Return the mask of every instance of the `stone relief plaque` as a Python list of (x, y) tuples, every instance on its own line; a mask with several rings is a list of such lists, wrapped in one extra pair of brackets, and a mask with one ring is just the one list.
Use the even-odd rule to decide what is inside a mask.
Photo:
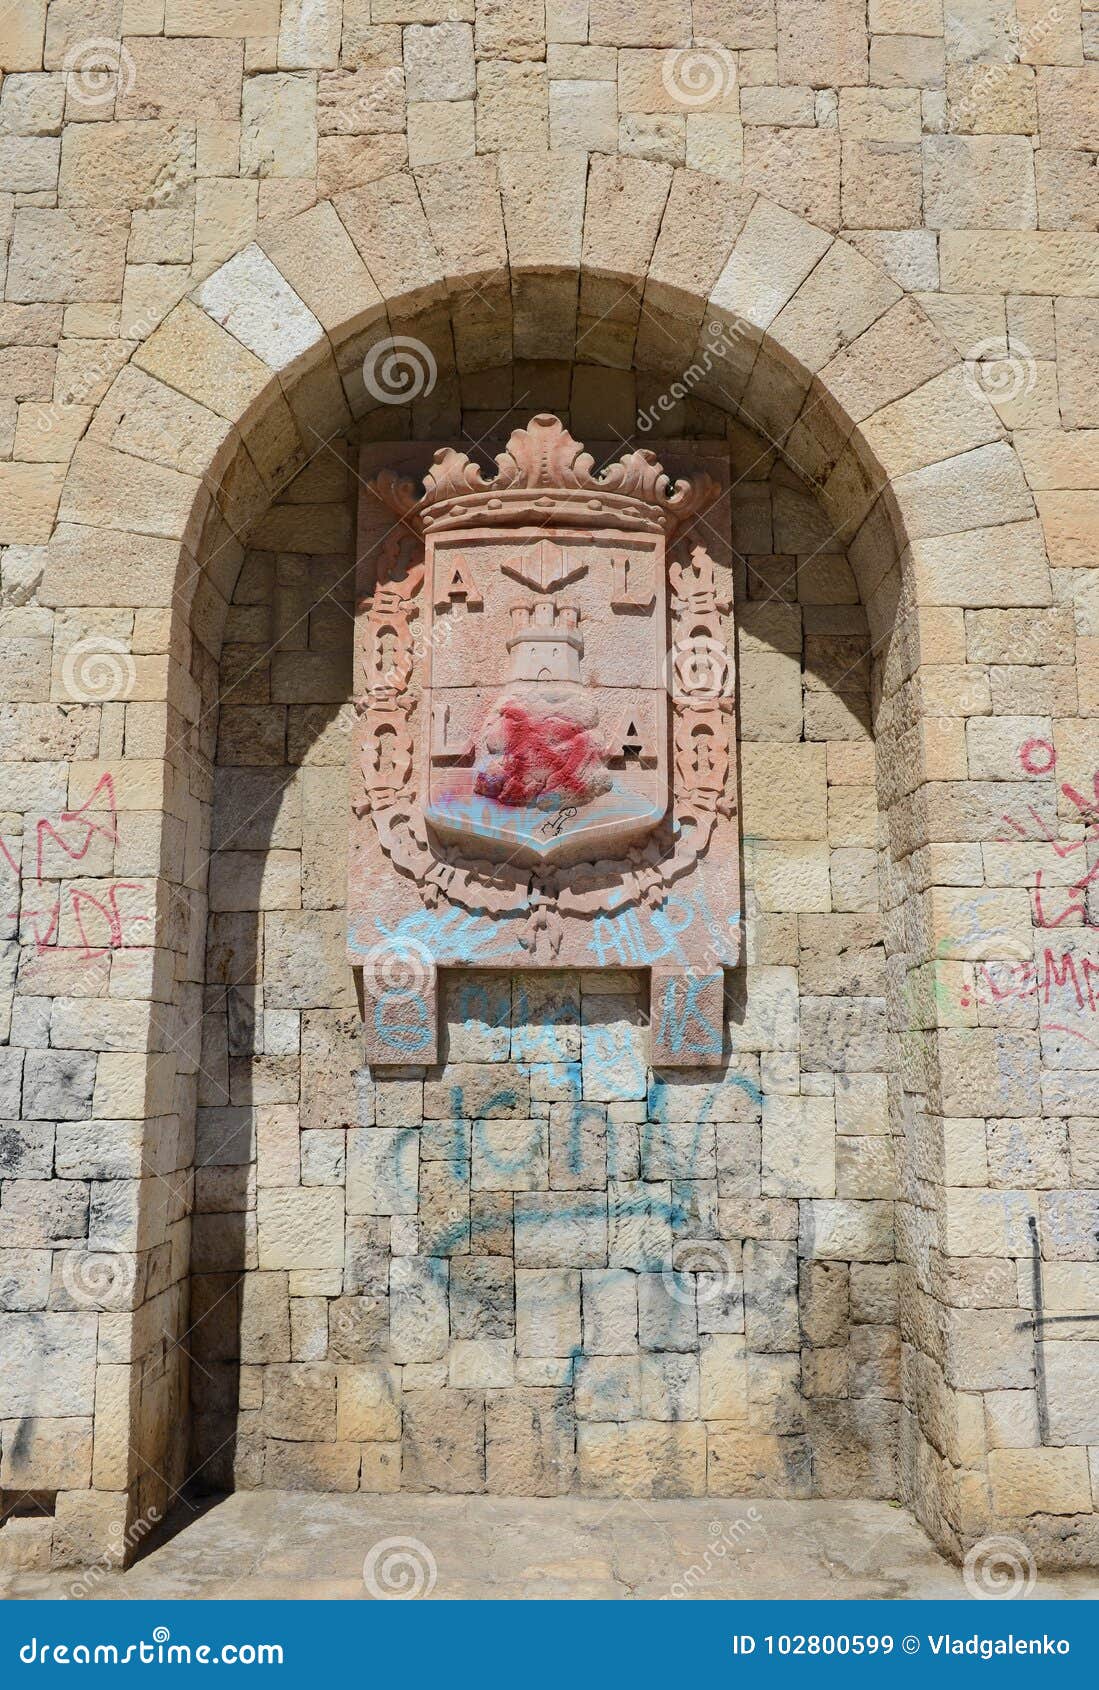
[(360, 974), (368, 1057), (374, 1064), (431, 1063), (438, 1059), (435, 989), (438, 967), (652, 968), (652, 1060), (659, 1065), (714, 1065), (722, 1057), (723, 968), (738, 959), (740, 917), (739, 832), (736, 811), (731, 559), (726, 469), (715, 447), (630, 451), (602, 470), (554, 416), (540, 415), (512, 435), (492, 474), (463, 452), (419, 446), (363, 448), (359, 519), (348, 954)]

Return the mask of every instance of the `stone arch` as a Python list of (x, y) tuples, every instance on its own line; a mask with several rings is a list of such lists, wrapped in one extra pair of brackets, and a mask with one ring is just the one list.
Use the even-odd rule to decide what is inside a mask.
[[(163, 1497), (182, 1471), (167, 1426), (184, 1408), (186, 1174), (203, 976), (200, 924), (212, 726), (204, 703), (242, 553), (240, 536), (317, 447), (361, 421), (446, 436), (482, 372), (515, 362), (584, 364), (607, 371), (608, 390), (641, 404), (630, 382), (638, 369), (658, 396), (690, 371), (689, 404), (748, 419), (810, 478), (848, 549), (879, 655), (879, 793), (895, 858), (973, 835), (961, 817), (951, 733), (909, 723), (896, 701), (925, 668), (965, 663), (960, 619), (966, 605), (1052, 603), (1048, 566), (1031, 496), (1004, 427), (917, 303), (855, 248), (776, 205), (716, 179), (631, 158), (510, 154), (391, 176), (317, 204), (228, 260), (166, 316), (114, 380), (72, 462), (63, 490), (42, 597), (54, 606), (133, 605), (146, 610), (152, 653), (138, 662), (141, 696), (165, 706), (161, 739), (117, 764), (122, 808), (161, 810), (156, 898), (170, 986), (119, 1074), (148, 1123), (147, 1179), (132, 1181), (125, 1235), (138, 1265), (128, 1339), (132, 1368), (115, 1459), (92, 1530)], [(912, 1277), (906, 1318), (920, 1380), (909, 1396), (908, 1494), (935, 1536), (956, 1548), (988, 1526), (988, 1480), (943, 1379), (954, 1311), (935, 1308), (927, 1264), (942, 1218), (933, 1207), (912, 1201), (904, 1241)], [(381, 339), (409, 335), (428, 348), (439, 375), (431, 391), (404, 409), (369, 405), (362, 360)], [(908, 1001), (907, 1085), (935, 1111), (942, 1101), (935, 992)], [(919, 979), (934, 974), (934, 935), (921, 935), (918, 881), (900, 874), (891, 894), (896, 953)], [(728, 356), (714, 378), (713, 340), (727, 338)]]

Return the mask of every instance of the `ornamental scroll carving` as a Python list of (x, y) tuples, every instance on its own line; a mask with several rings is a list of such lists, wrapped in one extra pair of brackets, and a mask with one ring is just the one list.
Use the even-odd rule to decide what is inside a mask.
[(432, 1063), (438, 1058), (435, 988), (438, 967), (652, 968), (652, 1060), (661, 1065), (713, 1065), (722, 1057), (723, 969), (738, 958), (740, 915), (739, 831), (736, 813), (733, 632), (727, 477), (716, 449), (634, 450), (597, 472), (593, 456), (553, 416), (540, 415), (512, 435), (493, 472), (451, 447), (364, 447), (359, 521), (348, 953), (360, 972), (368, 1054), (374, 1063)]

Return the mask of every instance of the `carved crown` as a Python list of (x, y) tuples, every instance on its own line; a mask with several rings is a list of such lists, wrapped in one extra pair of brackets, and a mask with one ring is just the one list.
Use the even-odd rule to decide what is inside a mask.
[(412, 481), (385, 470), (370, 485), (373, 492), (416, 529), (425, 533), (487, 525), (514, 526), (540, 524), (662, 532), (669, 538), (717, 497), (718, 484), (705, 474), (673, 481), (650, 449), (634, 449), (596, 474), (592, 455), (571, 436), (557, 417), (543, 413), (512, 433), (505, 450), (496, 456), (497, 473), (487, 478), (477, 461), (449, 447), (436, 452), (420, 494)]

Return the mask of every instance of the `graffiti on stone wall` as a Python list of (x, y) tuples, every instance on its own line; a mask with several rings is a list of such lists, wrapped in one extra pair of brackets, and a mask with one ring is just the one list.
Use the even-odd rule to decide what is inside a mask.
[[(33, 946), (36, 957), (66, 952), (75, 963), (92, 961), (122, 947), (151, 942), (136, 930), (151, 925), (150, 915), (132, 907), (126, 893), (146, 896), (146, 882), (102, 875), (95, 867), (96, 841), (112, 847), (119, 842), (114, 778), (106, 771), (82, 804), (50, 816), (30, 817), (22, 841), (0, 838), (0, 852), (5, 920), (19, 925), (25, 941)], [(86, 863), (86, 880), (77, 878)], [(65, 942), (65, 933), (71, 933), (75, 942)]]

